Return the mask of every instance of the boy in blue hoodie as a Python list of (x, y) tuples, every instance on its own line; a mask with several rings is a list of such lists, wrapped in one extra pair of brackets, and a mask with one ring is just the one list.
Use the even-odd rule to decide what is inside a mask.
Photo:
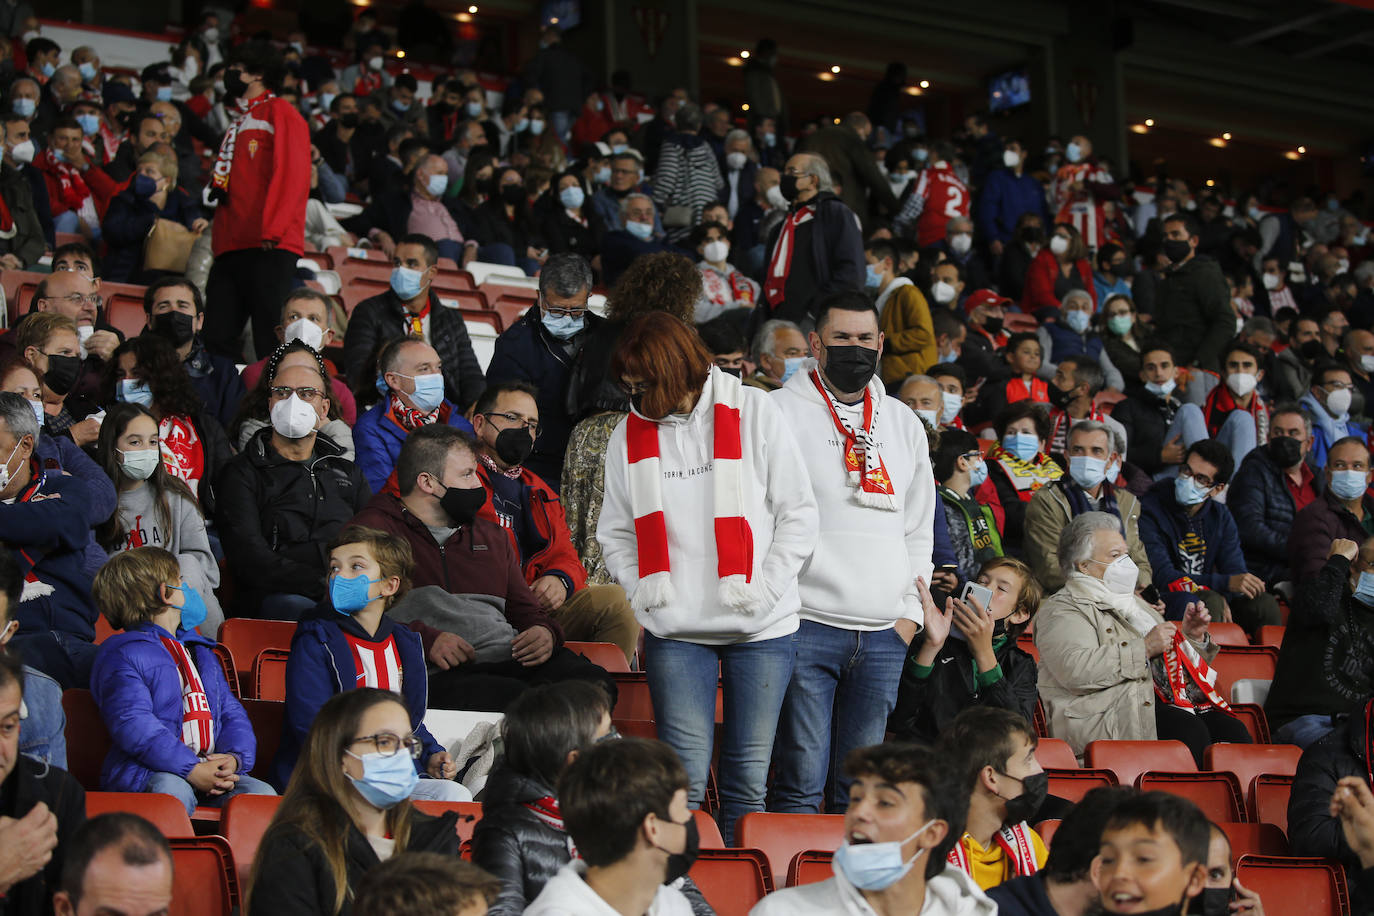
[(199, 804), (218, 807), (235, 794), (276, 794), (269, 785), (248, 775), (255, 762), (256, 738), (245, 710), (232, 693), (213, 649), (214, 642), (195, 631), (207, 614), (198, 591), (182, 583), (177, 557), (162, 548), (142, 547), (115, 555), (95, 576), (91, 590), (97, 606), (115, 628), (126, 631), (108, 638), (100, 647), (91, 676), (91, 690), (114, 744), (102, 767), (101, 786), (108, 791), (165, 793), (180, 799), (190, 816)]

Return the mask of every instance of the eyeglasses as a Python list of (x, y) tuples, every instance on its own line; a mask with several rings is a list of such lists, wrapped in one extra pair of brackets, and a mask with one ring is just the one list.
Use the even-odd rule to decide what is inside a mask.
[(274, 386), (269, 389), (269, 393), (272, 400), (284, 400), (289, 398), (293, 393), (303, 401), (316, 404), (323, 396), (321, 390), (313, 387), (306, 387), (294, 388), (287, 386)]
[(1217, 484), (1208, 476), (1195, 473), (1187, 464), (1181, 466), (1178, 473), (1180, 477), (1191, 478), (1198, 485), (1206, 489), (1211, 489)]
[(1329, 392), (1342, 390), (1353, 389), (1354, 385), (1341, 382), (1332, 381), (1321, 387), (1322, 389)]
[(506, 428), (522, 428), (533, 433), (536, 438), (541, 434), (542, 428), (538, 420), (527, 420), (517, 415), (501, 412), (490, 412), (482, 415), (490, 420), (492, 417), (501, 417), (509, 423), (514, 425)]
[(349, 746), (364, 742), (373, 744), (378, 754), (384, 757), (392, 757), (404, 748), (414, 760), (421, 756), (422, 746), (420, 740), (412, 735), (402, 737), (389, 733), (376, 733), (376, 734), (358, 737), (349, 742)]
[(578, 306), (568, 307), (559, 307), (551, 305), (545, 300), (541, 299), (541, 306), (547, 314), (557, 317), (565, 317), (580, 318), (584, 317), (588, 309), (586, 302)]
[(69, 295), (61, 297), (52, 296), (48, 297), (44, 297), (44, 301), (63, 301), (74, 307), (79, 308), (83, 305), (89, 304), (95, 308), (100, 308), (103, 303), (103, 299), (99, 294), (95, 293), (84, 296), (78, 293), (74, 293)]
[(620, 384), (621, 389), (626, 395), (631, 397), (644, 394), (648, 392), (652, 386), (650, 384), (643, 382), (632, 384), (626, 384), (623, 380)]

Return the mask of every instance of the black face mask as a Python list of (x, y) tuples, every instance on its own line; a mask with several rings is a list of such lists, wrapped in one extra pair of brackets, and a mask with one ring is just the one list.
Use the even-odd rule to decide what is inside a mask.
[(448, 487), (439, 501), (440, 506), (448, 517), (452, 526), (460, 527), (470, 524), (476, 517), (478, 512), (487, 500), (487, 490), (480, 485), (476, 488), (468, 489)]
[(827, 346), (826, 351), (825, 377), (841, 392), (846, 393), (862, 391), (866, 387), (876, 371), (879, 350), (861, 346)]
[(1221, 888), (1204, 888), (1201, 894), (1193, 898), (1188, 907), (1188, 913), (1200, 916), (1229, 916), (1230, 910), (1229, 905), (1235, 897), (1234, 891), (1230, 886)]
[(1022, 228), (1019, 234), (1020, 240), (1027, 245), (1039, 243), (1043, 241), (1043, 230), (1032, 226)]
[(671, 884), (687, 874), (698, 857), (699, 851), (699, 833), (694, 816), (689, 818), (686, 824), (679, 825), (685, 828), (685, 843), (683, 853), (669, 853), (664, 884)]
[(493, 447), (498, 458), (508, 466), (515, 467), (522, 465), (532, 452), (533, 442), (527, 430), (519, 427), (502, 430), (497, 434)]
[(642, 416), (648, 417), (644, 412), (643, 403), (645, 392), (637, 392), (628, 396), (634, 411)]
[(1182, 262), (1188, 257), (1191, 252), (1191, 246), (1188, 240), (1165, 240), (1162, 246), (1162, 250), (1165, 255), (1172, 264), (1176, 265)]
[(1270, 440), (1266, 447), (1270, 457), (1279, 468), (1287, 469), (1296, 466), (1302, 459), (1301, 445), (1298, 440), (1285, 435)]
[(1315, 362), (1326, 355), (1326, 351), (1320, 339), (1316, 338), (1303, 343), (1298, 349), (1299, 353), (1306, 362)]
[(1001, 332), (1003, 328), (1003, 317), (990, 316), (985, 319), (984, 324), (984, 329), (990, 334), (995, 336)]
[(525, 200), (525, 192), (523, 186), (516, 184), (511, 185), (507, 185), (501, 188), (501, 200), (508, 205), (517, 206)]
[(78, 377), (81, 366), (81, 358), (74, 356), (51, 354), (48, 358), (48, 368), (44, 375), (44, 383), (55, 395), (64, 396), (71, 391)]
[(163, 313), (154, 317), (152, 325), (153, 332), (167, 340), (175, 347), (180, 347), (191, 341), (194, 336), (193, 317), (183, 312), (174, 311)]
[(1053, 406), (1064, 410), (1073, 398), (1073, 389), (1060, 389), (1051, 382), (1048, 386), (1048, 395)]
[(248, 83), (244, 80), (241, 69), (227, 69), (224, 73), (225, 100), (236, 99), (243, 95), (248, 90)]
[(784, 199), (789, 202), (793, 202), (797, 199), (798, 193), (797, 183), (798, 179), (797, 176), (785, 174), (781, 176), (779, 187)]
[[(1006, 800), (1006, 823), (1012, 825), (1029, 820), (1037, 813), (1047, 797), (1048, 789), (1048, 774), (1042, 772), (1020, 778), (1023, 790), (1021, 795)], [(1003, 773), (1011, 779), (1018, 779)]]
[(737, 378), (742, 378), (742, 367), (719, 367), (723, 373), (731, 375)]
[(356, 129), (359, 125), (359, 116), (355, 111), (338, 116), (338, 121), (340, 126), (345, 129)]
[(1129, 261), (1124, 261), (1110, 266), (1110, 272), (1115, 276), (1119, 278), (1128, 278), (1134, 275), (1134, 265)]

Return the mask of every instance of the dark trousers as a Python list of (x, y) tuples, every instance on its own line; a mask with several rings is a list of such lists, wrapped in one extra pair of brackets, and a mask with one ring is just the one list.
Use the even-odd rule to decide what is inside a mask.
[(9, 644), (10, 650), (18, 652), (24, 663), (42, 672), (57, 681), (63, 690), (75, 688), (88, 689), (90, 684), (90, 676), (98, 647), (76, 635), (58, 631), (36, 631), (15, 636)]
[(588, 680), (602, 685), (607, 691), (613, 706), (618, 692), (614, 680), (604, 669), (568, 649), (561, 647), (555, 649), (550, 659), (541, 665), (527, 667), (513, 660), (495, 663), (466, 663), (446, 671), (432, 672), (429, 677), (429, 705), (435, 708), (493, 712), (500, 712), (525, 690), (536, 685), (569, 680)]
[(298, 255), (283, 249), (244, 249), (225, 253), (215, 259), (207, 281), (207, 303), (202, 338), (207, 348), (213, 352), (242, 362), (240, 339), (245, 323), (251, 319), (255, 356), (261, 358), (270, 355), (278, 343), (275, 331), (280, 322), (281, 311), (287, 295), (296, 286), (295, 267)]
[(1204, 766), (1204, 752), (1206, 747), (1215, 743), (1253, 743), (1249, 733), (1241, 721), (1225, 712), (1213, 709), (1194, 714), (1182, 709), (1155, 701), (1156, 713), (1157, 737), (1162, 740), (1178, 740), (1186, 745), (1194, 757), (1199, 769)]

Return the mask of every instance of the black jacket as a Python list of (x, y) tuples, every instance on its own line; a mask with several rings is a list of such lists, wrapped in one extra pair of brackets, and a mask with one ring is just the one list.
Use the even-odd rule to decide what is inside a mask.
[[(858, 217), (840, 198), (830, 192), (822, 192), (809, 202), (815, 205), (815, 227), (810, 236), (810, 251), (794, 250), (794, 258), (808, 258), (816, 283), (812, 296), (804, 301), (784, 301), (778, 309), (769, 304), (767, 317), (794, 320), (814, 318), (815, 306), (825, 296), (834, 292), (863, 290), (865, 271), (863, 249), (863, 238)], [(769, 261), (780, 236), (782, 222), (770, 231), (765, 251), (765, 264)]]
[[(345, 369), (350, 386), (360, 395), (375, 391), (376, 358), (384, 343), (406, 334), (404, 305), (393, 290), (387, 291), (361, 302), (351, 314), (344, 342)], [(430, 340), (442, 361), (445, 380), (445, 397), (464, 411), (481, 395), (486, 385), (480, 364), (474, 352), (461, 312), (441, 305), (435, 290), (429, 290), (430, 312)]]
[(1111, 416), (1125, 428), (1128, 445), (1127, 459), (1152, 475), (1166, 468), (1160, 458), (1169, 426), (1182, 403), (1176, 398), (1160, 399), (1140, 385), (1127, 380), (1127, 398), (1113, 407)]
[(914, 673), (915, 658), (924, 640), (923, 634), (912, 641), (901, 678), (897, 704), (889, 720), (889, 727), (902, 740), (932, 744), (941, 732), (966, 708), (973, 706), (988, 706), (1006, 709), (1022, 714), (1028, 723), (1032, 722), (1037, 701), (1037, 665), (1032, 657), (1009, 640), (996, 655), (1003, 677), (980, 690), (975, 684), (975, 663), (966, 643), (950, 637), (937, 655), (930, 676), (919, 680)]
[(257, 432), (223, 470), (218, 486), (219, 524), (226, 556), (238, 582), (236, 600), (239, 616), (255, 616), (264, 595), (284, 592), (322, 600), (328, 554), (325, 546), (371, 498), (371, 492), (359, 466), (343, 458), (343, 449), (324, 436), (317, 436), (312, 458), (304, 462), (289, 461), (271, 447), (271, 427)]
[[(245, 912), (250, 916), (335, 916), (334, 903), (337, 890), (326, 858), (320, 847), (293, 826), (268, 830), (258, 851), (258, 871)], [(413, 810), (406, 852), (434, 852), (457, 857), (460, 851), (457, 829), (458, 814), (452, 811), (435, 818)], [(350, 825), (345, 854), (349, 887), (353, 888), (366, 872), (380, 863), (378, 856), (363, 834)], [(351, 915), (352, 897), (348, 894), (337, 916)]]
[(56, 816), (58, 842), (47, 865), (33, 876), (12, 886), (0, 901), (0, 914), (7, 916), (36, 916), (53, 913), (52, 896), (57, 889), (66, 850), (73, 834), (86, 820), (84, 790), (74, 778), (64, 770), (43, 765), (27, 757), (20, 756), (9, 776), (0, 787), (0, 816), (18, 819), (26, 815), (40, 802), (45, 804)]
[(1161, 337), (1172, 347), (1179, 365), (1194, 365), (1213, 371), (1220, 371), (1224, 346), (1235, 334), (1235, 320), (1228, 288), (1219, 266), (1211, 258), (1196, 256), (1187, 262), (1166, 272), (1160, 286), (1154, 313), (1154, 325)]
[[(1362, 871), (1359, 859), (1346, 841), (1340, 821), (1330, 816), (1330, 802), (1339, 780), (1348, 776), (1368, 781), (1368, 737), (1364, 709), (1361, 705), (1343, 723), (1304, 751), (1297, 766), (1288, 806), (1288, 836), (1291, 855), (1332, 858), (1344, 864), (1355, 891), (1354, 880)], [(1370, 898), (1360, 899), (1357, 891), (1353, 912), (1365, 913), (1363, 906)]]
[(27, 267), (34, 265), (43, 254), (46, 246), (44, 234), (34, 199), (32, 186), (24, 175), (12, 166), (4, 165), (0, 167), (0, 194), (13, 220), (14, 235), (7, 239), (0, 239), (0, 253), (13, 253)]
[(1057, 911), (1049, 899), (1046, 887), (1046, 879), (1043, 873), (1013, 878), (987, 890), (988, 896), (996, 902), (999, 916), (1057, 916)]
[[(1266, 449), (1261, 447), (1253, 450), (1246, 456), (1232, 479), (1227, 505), (1237, 523), (1247, 567), (1250, 572), (1271, 584), (1292, 578), (1292, 557), (1288, 549), (1288, 541), (1298, 512), (1286, 479), (1286, 473), (1276, 465)], [(1319, 499), (1325, 488), (1325, 476), (1317, 470), (1311, 481)]]

